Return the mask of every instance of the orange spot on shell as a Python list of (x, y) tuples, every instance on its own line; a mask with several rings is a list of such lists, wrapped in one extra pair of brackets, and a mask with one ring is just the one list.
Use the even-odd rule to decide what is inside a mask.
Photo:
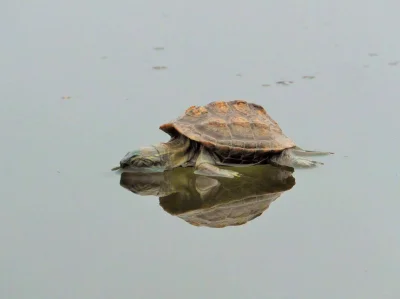
[(185, 113), (188, 116), (199, 117), (204, 115), (208, 113), (207, 109), (205, 107), (199, 106), (201, 107), (196, 106), (192, 106), (188, 108)]
[(209, 106), (216, 112), (222, 113), (226, 113), (229, 109), (229, 107), (226, 102), (220, 101), (215, 101), (217, 102), (210, 103)]
[(257, 107), (258, 109), (256, 111), (258, 115), (263, 116), (267, 115), (266, 111), (265, 110), (265, 109), (260, 106), (261, 107)]
[(241, 100), (237, 100), (233, 102), (233, 107), (238, 111), (244, 113), (249, 113), (250, 111), (250, 109), (246, 101)]

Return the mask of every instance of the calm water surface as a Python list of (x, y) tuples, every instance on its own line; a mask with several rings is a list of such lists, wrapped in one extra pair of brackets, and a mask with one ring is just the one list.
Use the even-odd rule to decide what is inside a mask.
[[(111, 2), (77, 1), (60, 2), (42, 1), (7, 1), (0, 13), (2, 44), (0, 51), (0, 129), (1, 197), (0, 222), (0, 297), (5, 299), (58, 298), (374, 298), (400, 298), (399, 177), (399, 146), (400, 42), (396, 28), (400, 28), (399, 1), (305, 1), (253, 1), (246, 4), (242, 1), (201, 1), (115, 1)], [(221, 228), (196, 227), (164, 210), (156, 196), (139, 196), (120, 186), (120, 176), (109, 171), (129, 149), (169, 139), (157, 127), (182, 113), (188, 106), (240, 98), (263, 105), (288, 135), (304, 148), (334, 151), (335, 156), (321, 158), (325, 165), (316, 169), (294, 171), (296, 184), (274, 201), (262, 215), (244, 225)]]

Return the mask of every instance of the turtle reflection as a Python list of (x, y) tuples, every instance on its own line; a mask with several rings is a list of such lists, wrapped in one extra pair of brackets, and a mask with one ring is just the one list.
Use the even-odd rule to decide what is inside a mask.
[(176, 216), (195, 226), (204, 226), (216, 228), (220, 228), (228, 226), (241, 225), (258, 217), (284, 192), (291, 189), (295, 184), (295, 179), (292, 175), (294, 169), (268, 165), (259, 165), (261, 166), (245, 167), (241, 168), (242, 177), (234, 180), (220, 177), (208, 177), (195, 175), (190, 168), (179, 168), (162, 173), (135, 173), (125, 172), (121, 174), (120, 185), (134, 193), (144, 196), (151, 195), (159, 197), (159, 203), (164, 210), (172, 215)]

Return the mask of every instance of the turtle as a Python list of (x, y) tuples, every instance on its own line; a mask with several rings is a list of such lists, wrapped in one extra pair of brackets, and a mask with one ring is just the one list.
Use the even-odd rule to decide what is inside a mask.
[(183, 115), (172, 121), (163, 124), (158, 128), (171, 136), (169, 141), (152, 145), (128, 152), (121, 160), (119, 165), (111, 170), (130, 170), (142, 172), (161, 172), (179, 167), (195, 167), (194, 173), (198, 175), (232, 178), (240, 177), (240, 173), (229, 169), (229, 166), (247, 166), (261, 164), (275, 164), (294, 168), (301, 167), (314, 167), (323, 163), (303, 158), (305, 156), (334, 154), (330, 152), (314, 151), (305, 150), (299, 147), (288, 137), (284, 134), (276, 121), (270, 117), (264, 108), (260, 105), (242, 100), (234, 100), (230, 101), (215, 101), (203, 106), (192, 106), (186, 109)]

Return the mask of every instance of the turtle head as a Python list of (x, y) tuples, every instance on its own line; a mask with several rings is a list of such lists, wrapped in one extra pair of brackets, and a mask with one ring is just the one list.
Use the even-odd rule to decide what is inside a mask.
[(191, 143), (189, 139), (185, 137), (181, 137), (179, 138), (173, 138), (166, 143), (160, 143), (146, 147), (142, 147), (137, 150), (129, 152), (121, 159), (119, 167), (114, 167), (112, 170), (124, 169), (128, 171), (137, 172), (161, 172), (167, 169), (171, 169), (182, 165), (193, 157), (194, 152), (191, 148)]
[(129, 152), (124, 156), (120, 162), (120, 168), (124, 169), (125, 168), (141, 170), (148, 169), (156, 167), (162, 167), (162, 158), (159, 152), (155, 146), (151, 146), (149, 147), (143, 147), (137, 150)]

